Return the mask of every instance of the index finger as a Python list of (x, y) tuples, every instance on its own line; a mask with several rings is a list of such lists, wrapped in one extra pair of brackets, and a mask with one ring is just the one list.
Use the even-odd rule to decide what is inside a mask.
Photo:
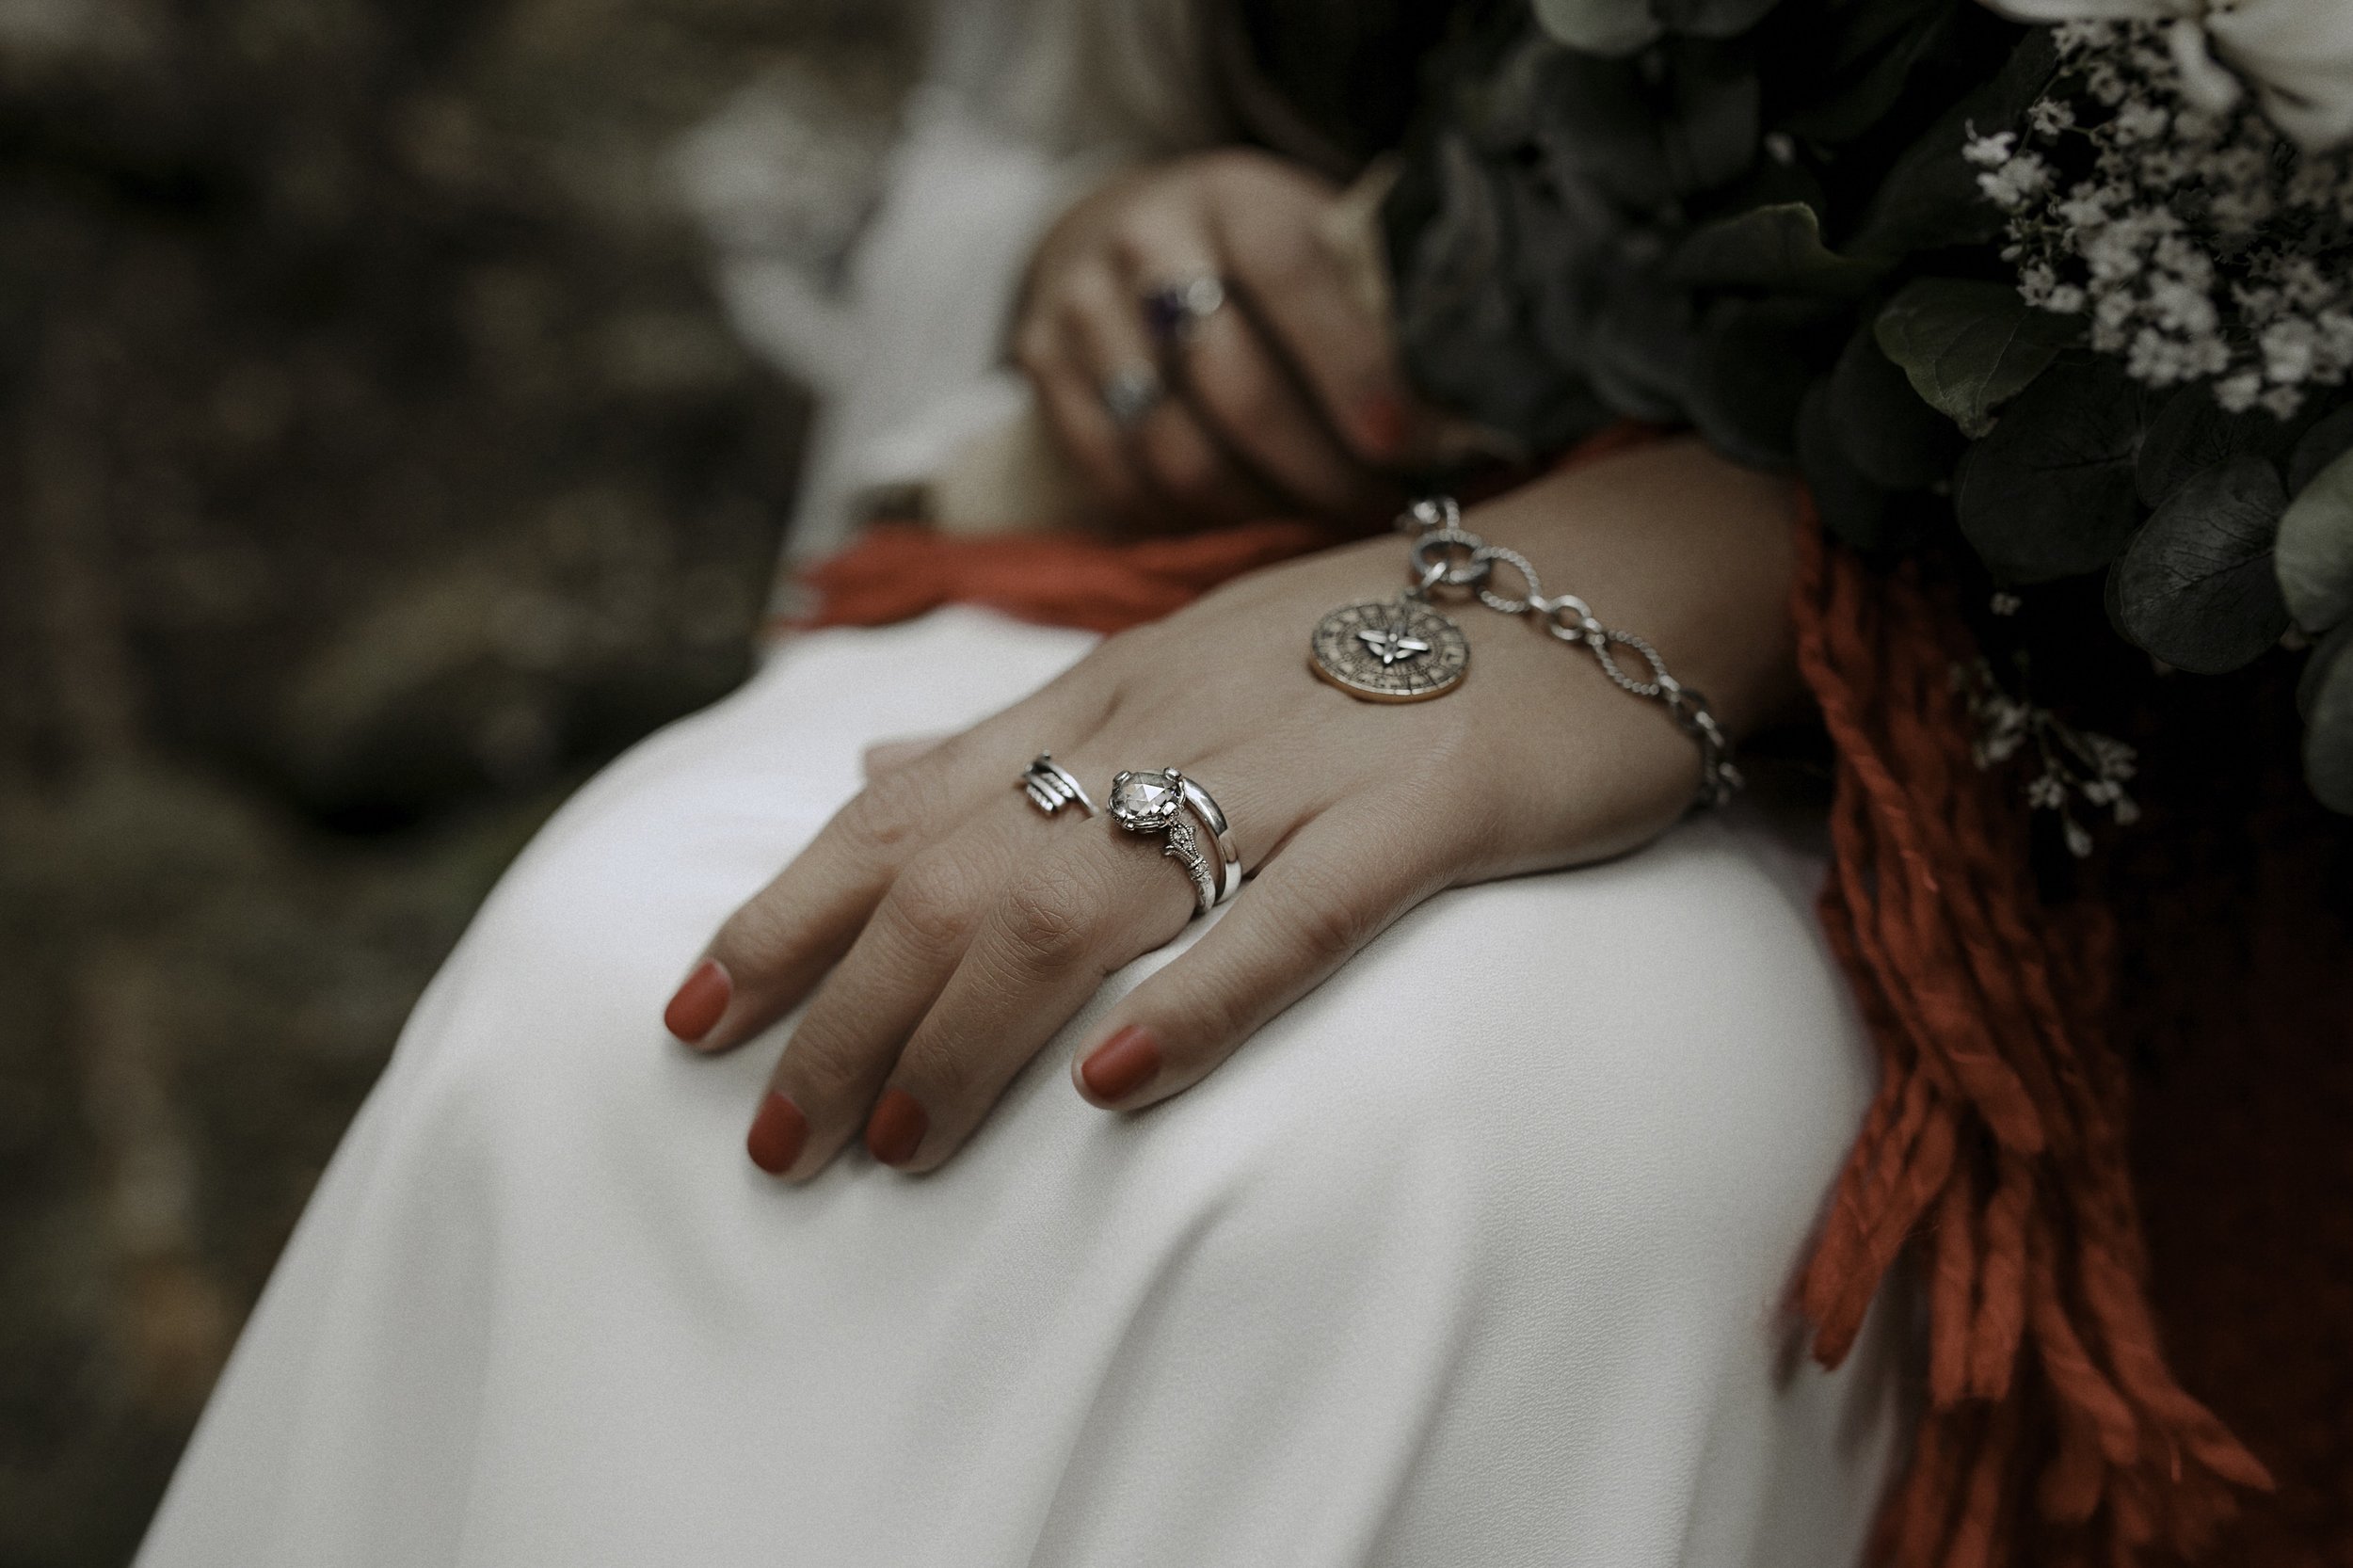
[(1248, 222), (1227, 206), (1213, 209), (1219, 242), (1232, 279), (1313, 393), (1331, 424), (1351, 448), (1369, 462), (1385, 465), (1401, 456), (1409, 439), (1410, 398), (1395, 351), (1393, 335), (1345, 263), (1336, 238), (1314, 224)]
[(800, 1002), (849, 949), (903, 868), (921, 850), (1002, 792), (1017, 788), (1023, 765), (1039, 748), (1083, 742), (1100, 723), (1103, 705), (1087, 678), (1067, 676), (921, 756), (876, 777), (835, 814), (811, 842), (721, 926), (664, 1013), (672, 1035), (706, 1053), (727, 1049), (753, 1036)]

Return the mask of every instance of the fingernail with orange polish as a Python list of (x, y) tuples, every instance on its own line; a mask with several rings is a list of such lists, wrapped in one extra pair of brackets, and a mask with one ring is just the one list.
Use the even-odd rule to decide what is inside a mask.
[(1162, 1065), (1161, 1052), (1153, 1035), (1137, 1025), (1121, 1029), (1082, 1061), (1080, 1073), (1089, 1092), (1101, 1101), (1115, 1102), (1135, 1094), (1158, 1075)]
[(706, 958), (686, 978), (667, 1005), (664, 1016), (665, 1026), (672, 1034), (686, 1044), (698, 1042), (711, 1032), (726, 1011), (731, 997), (731, 982), (725, 968), (714, 960)]
[(791, 1168), (804, 1146), (808, 1128), (805, 1115), (792, 1098), (774, 1091), (765, 1096), (746, 1136), (746, 1149), (753, 1162), (770, 1175), (781, 1175)]
[(875, 1160), (887, 1165), (901, 1165), (914, 1157), (928, 1128), (928, 1116), (920, 1103), (907, 1092), (894, 1087), (887, 1090), (877, 1103), (866, 1128), (865, 1141), (869, 1151)]

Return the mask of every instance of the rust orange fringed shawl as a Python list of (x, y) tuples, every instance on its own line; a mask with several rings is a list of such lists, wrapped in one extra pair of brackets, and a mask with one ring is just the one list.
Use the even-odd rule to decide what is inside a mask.
[[(2125, 1068), (2105, 1032), (2110, 928), (2096, 900), (2057, 912), (2037, 897), (2025, 847), (2026, 824), (2007, 786), (1976, 768), (1952, 670), (1975, 651), (1962, 620), (1909, 569), (1881, 574), (1826, 540), (1808, 516), (1793, 604), (1801, 665), (1836, 748), (1833, 869), (1819, 906), (1830, 943), (1853, 983), (1883, 1064), (1878, 1094), (1836, 1189), (1800, 1292), (1825, 1364), (1843, 1358), (1884, 1274), (1916, 1240), (1929, 1290), (1929, 1399), (1911, 1462), (1883, 1512), (1876, 1556), (1900, 1568), (2149, 1564), (2200, 1549), (2232, 1511), (2233, 1487), (2268, 1487), (2265, 1470), (2168, 1371), (2146, 1292), (2146, 1257), (2124, 1139)], [(1335, 536), (1300, 523), (1273, 523), (1123, 546), (1053, 536), (947, 540), (912, 528), (886, 528), (804, 575), (820, 606), (805, 626), (884, 624), (952, 601), (984, 603), (1025, 618), (1109, 632), (1164, 615), (1225, 578), (1327, 543)], [(1620, 429), (1572, 455), (1585, 461), (1642, 438)]]

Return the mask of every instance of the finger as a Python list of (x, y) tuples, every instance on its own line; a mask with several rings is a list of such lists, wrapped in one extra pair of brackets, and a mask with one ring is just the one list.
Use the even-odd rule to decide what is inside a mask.
[(1015, 356), (1032, 383), (1047, 424), (1065, 455), (1074, 462), (1099, 502), (1116, 514), (1147, 511), (1155, 501), (1135, 455), (1102, 401), (1103, 375), (1090, 364), (1085, 336), (1073, 319), (1073, 308), (1066, 299), (1034, 312), (1016, 336)]
[[(1125, 435), (1148, 483), (1161, 498), (1197, 520), (1236, 520), (1277, 509), (1274, 497), (1234, 461), (1195, 412), (1181, 400), (1163, 396)], [(1105, 272), (1073, 285), (1070, 297), (1072, 328), (1081, 360), (1097, 387), (1141, 367), (1158, 374), (1156, 350), (1143, 324), (1137, 288), (1126, 286)], [(1179, 274), (1170, 271), (1155, 275), (1160, 280)]]
[(1367, 310), (1357, 288), (1330, 245), (1310, 226), (1246, 221), (1241, 207), (1214, 205), (1212, 221), (1231, 279), (1305, 380), (1332, 424), (1359, 457), (1378, 466), (1400, 458), (1410, 438), (1412, 401), (1402, 376), (1388, 326)]
[(1072, 838), (1004, 890), (986, 916), (958, 968), (900, 1056), (867, 1128), (868, 1147), (877, 1160), (914, 1173), (936, 1169), (966, 1143), (1017, 1073), (1095, 993), (1107, 973), (1170, 939), (1191, 919), (1195, 904), (1188, 877), (1160, 855), (1158, 840), (1100, 828), (1083, 839)]
[(724, 1050), (749, 1039), (800, 1001), (851, 945), (901, 868), (966, 816), (1008, 793), (1039, 739), (1076, 744), (1098, 728), (1109, 700), (1104, 683), (1080, 668), (964, 733), (941, 742), (926, 756), (878, 776), (834, 816), (805, 850), (723, 923), (664, 1012), (664, 1023), (674, 1036), (705, 1052)]
[(901, 1048), (954, 972), (981, 922), (997, 861), (989, 842), (968, 840), (926, 853), (894, 881), (840, 964), (818, 989), (772, 1074), (745, 1143), (752, 1160), (770, 1173), (799, 1181), (814, 1175), (862, 1128)]
[(1184, 353), (1182, 384), (1190, 400), (1201, 408), (1219, 435), (1273, 485), (1306, 505), (1334, 516), (1379, 511), (1389, 498), (1385, 486), (1341, 446), (1302, 386), (1270, 348), (1245, 312), (1229, 306), (1205, 318)]
[(1265, 1023), (1321, 983), (1383, 930), (1446, 882), (1435, 856), (1400, 854), (1399, 846), (1416, 843), (1415, 824), (1427, 824), (1427, 814), (1397, 807), (1376, 809), (1353, 803), (1308, 821), (1220, 920), (1191, 950), (1124, 998), (1093, 1042), (1073, 1060), (1073, 1081), (1086, 1099), (1104, 1108), (1136, 1110), (1180, 1092), (1209, 1074)]
[(942, 733), (899, 738), (876, 742), (867, 746), (861, 754), (862, 776), (871, 782), (877, 776), (911, 763), (933, 752), (948, 737)]

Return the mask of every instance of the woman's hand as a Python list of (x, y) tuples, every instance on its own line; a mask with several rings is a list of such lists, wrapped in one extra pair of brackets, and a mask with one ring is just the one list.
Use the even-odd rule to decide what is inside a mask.
[[(1134, 1110), (1188, 1087), (1406, 910), (1443, 888), (1609, 856), (1642, 842), (1677, 818), (1695, 788), (1697, 751), (1660, 708), (1611, 686), (1587, 654), (1471, 602), (1452, 610), (1474, 651), (1460, 689), (1414, 706), (1368, 705), (1315, 680), (1304, 664), (1309, 630), (1327, 609), (1401, 587), (1405, 543), (1392, 535), (1238, 580), (1167, 620), (1113, 637), (1038, 694), (874, 779), (777, 878), (727, 921), (667, 1014), (673, 1032), (712, 1051), (738, 1045), (808, 1000), (754, 1123), (749, 1148), (762, 1167), (796, 1179), (814, 1175), (860, 1131), (876, 1158), (912, 1171), (936, 1168), (965, 1142), (1013, 1077), (1120, 966), (1169, 940), (1193, 915), (1192, 884), (1160, 842), (1069, 809), (1048, 819), (1014, 785), (1031, 757), (1048, 749), (1101, 801), (1112, 772), (1179, 767), (1225, 808), (1252, 881), (1197, 945), (1124, 999), (1075, 1067), (1079, 1091), (1099, 1106)], [(1569, 585), (1612, 623), (1643, 632), (1732, 728), (1775, 711), (1795, 689), (1784, 608), (1790, 567), (1787, 488), (1678, 440), (1548, 479), (1478, 511), (1470, 526), (1529, 555), (1554, 588)]]
[[(1362, 296), (1330, 232), (1338, 190), (1305, 168), (1268, 154), (1231, 150), (1177, 160), (1118, 180), (1073, 206), (1040, 243), (1013, 339), (1016, 358), (1033, 383), (1048, 424), (1104, 509), (1128, 520), (1201, 524), (1289, 510), (1371, 520), (1394, 508), (1399, 497), (1384, 469), (1406, 451), (1415, 421), (1387, 324)], [(1174, 344), (1156, 343), (1141, 301), (1153, 290), (1200, 278), (1222, 279), (1228, 298)], [(1104, 391), (1123, 376), (1163, 393), (1124, 429)]]

